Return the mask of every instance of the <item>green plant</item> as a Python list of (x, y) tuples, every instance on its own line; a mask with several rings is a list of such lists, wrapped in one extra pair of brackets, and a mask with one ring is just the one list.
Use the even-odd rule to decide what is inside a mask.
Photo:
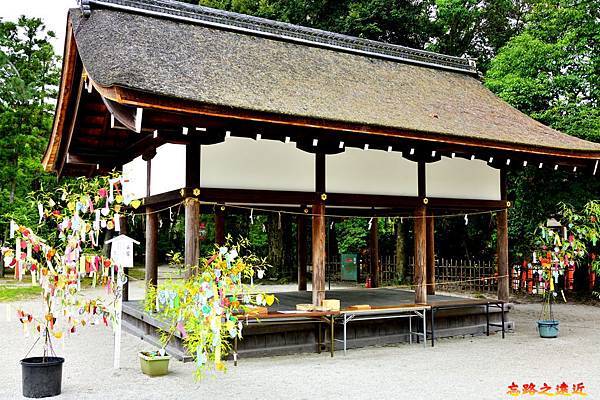
[[(29, 324), (38, 332), (43, 343), (43, 355), (53, 354), (52, 338), (59, 339), (67, 332), (73, 333), (81, 326), (103, 322), (107, 325), (116, 321), (117, 305), (121, 294), (122, 270), (111, 260), (94, 254), (94, 249), (99, 247), (100, 232), (115, 229), (126, 205), (136, 206), (139, 202), (125, 197), (121, 192), (120, 177), (82, 178), (66, 182), (53, 191), (40, 191), (33, 195), (33, 204), (39, 214), (39, 223), (36, 230), (11, 221), (11, 239), (15, 247), (2, 247), (2, 255), (6, 265), (14, 270), (15, 279), (22, 280), (27, 272), (31, 277), (33, 285), (39, 285), (43, 307), (43, 314), (37, 317), (23, 309), (18, 310), (19, 319), (25, 326), (25, 331), (29, 332)], [(91, 276), (94, 287), (97, 283), (105, 288), (110, 295), (104, 298), (86, 299), (81, 292), (82, 280), (87, 276)]]
[(199, 380), (211, 364), (218, 371), (225, 371), (224, 357), (231, 351), (231, 340), (242, 338), (243, 323), (238, 317), (250, 313), (254, 306), (271, 306), (276, 299), (273, 295), (265, 294), (243, 283), (265, 267), (265, 260), (257, 257), (251, 253), (244, 254), (250, 243), (245, 239), (233, 245), (229, 242), (226, 246), (218, 248), (210, 258), (202, 258), (197, 266), (192, 267), (193, 273), (190, 278), (183, 280), (166, 280), (155, 288), (149, 287), (146, 295), (145, 304), (146, 310), (153, 313), (168, 326), (161, 334), (162, 352), (175, 333), (179, 332), (188, 353), (193, 356), (196, 363), (195, 375)]

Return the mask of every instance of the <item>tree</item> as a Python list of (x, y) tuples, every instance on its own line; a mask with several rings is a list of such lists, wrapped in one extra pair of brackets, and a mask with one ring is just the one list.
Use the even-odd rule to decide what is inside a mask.
[(483, 72), (487, 69), (489, 62), (500, 48), (513, 36), (522, 30), (523, 23), (523, 16), (529, 7), (526, 0), (435, 0), (434, 34), (432, 42), (427, 48), (441, 53), (457, 56), (466, 56), (476, 58), (479, 63), (478, 68)]
[(29, 192), (42, 186), (48, 188), (53, 186), (53, 178), (43, 172), (40, 161), (46, 146), (53, 119), (54, 102), (59, 77), (58, 60), (49, 41), (54, 36), (53, 32), (47, 32), (41, 20), (36, 18), (27, 18), (23, 16), (16, 23), (0, 21), (0, 230), (5, 238), (9, 219), (17, 219), (27, 224), (37, 221), (37, 210), (31, 210), (27, 198)]
[(429, 12), (433, 4), (432, 0), (418, 0), (414, 1), (398, 0), (316, 0), (312, 1), (302, 0), (291, 0), (287, 1), (277, 0), (201, 0), (199, 4), (211, 7), (258, 16), (271, 19), (361, 37), (414, 47), (423, 48), (429, 37), (429, 33), (432, 28), (432, 23), (429, 18)]
[[(526, 18), (526, 23), (522, 33), (512, 38), (493, 60), (485, 78), (486, 85), (507, 102), (536, 119), (566, 133), (589, 140), (600, 141), (600, 113), (598, 109), (600, 98), (600, 30), (597, 22), (600, 16), (596, 0), (538, 0)], [(580, 208), (590, 199), (596, 199), (600, 191), (600, 183), (586, 174), (546, 170), (512, 171), (510, 175), (509, 193), (516, 199), (510, 213), (511, 220), (509, 234), (515, 260), (522, 258), (533, 246), (531, 234), (539, 223), (557, 211), (557, 203), (564, 202)]]
[(600, 30), (597, 22), (600, 18), (600, 13), (597, 2), (593, 0), (540, 0), (533, 7), (523, 33), (512, 38), (492, 62), (485, 80), (488, 87), (502, 98), (517, 108), (542, 122), (572, 135), (600, 142), (600, 112), (598, 108), (600, 100)]

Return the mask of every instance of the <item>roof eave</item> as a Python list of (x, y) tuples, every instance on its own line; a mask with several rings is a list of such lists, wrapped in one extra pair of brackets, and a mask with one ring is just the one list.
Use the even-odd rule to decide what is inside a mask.
[(123, 87), (115, 86), (106, 87), (92, 81), (95, 89), (104, 97), (124, 105), (168, 111), (260, 122), (351, 133), (376, 135), (415, 140), (432, 143), (440, 143), (456, 146), (465, 146), (492, 151), (502, 151), (534, 155), (544, 157), (558, 157), (564, 163), (572, 162), (577, 164), (585, 160), (600, 160), (600, 151), (537, 146), (473, 138), (465, 138), (437, 133), (405, 130), (389, 127), (361, 124), (268, 113), (250, 110), (243, 110), (186, 100), (168, 98)]
[(72, 99), (74, 82), (78, 82), (76, 68), (78, 57), (78, 53), (73, 31), (71, 19), (67, 17), (67, 23), (64, 50), (63, 63), (56, 110), (55, 112), (52, 131), (47, 148), (42, 159), (42, 166), (46, 172), (51, 172), (56, 171), (56, 164), (60, 151), (61, 142), (65, 128), (65, 124), (68, 119), (68, 106)]

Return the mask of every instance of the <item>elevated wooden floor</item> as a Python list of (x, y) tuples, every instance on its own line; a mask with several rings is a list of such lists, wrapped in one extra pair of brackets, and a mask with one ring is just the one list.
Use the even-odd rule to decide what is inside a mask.
[[(316, 348), (315, 344), (318, 330), (311, 324), (288, 324), (262, 326), (258, 324), (245, 327), (243, 333), (244, 339), (239, 342), (238, 352), (242, 358), (249, 357), (289, 354), (304, 352), (314, 352)], [(356, 321), (348, 325), (348, 348), (352, 348), (405, 342), (409, 341), (407, 319), (386, 319), (382, 320)], [(442, 310), (436, 313), (436, 338), (455, 336), (485, 334), (486, 325), (485, 306), (475, 305), (463, 309)], [(414, 303), (414, 293), (406, 290), (389, 288), (369, 289), (356, 288), (326, 291), (326, 299), (340, 299), (342, 308), (358, 304), (368, 304), (372, 306), (389, 306)], [(123, 328), (130, 333), (158, 346), (158, 337), (157, 330), (162, 324), (144, 310), (142, 301), (130, 301), (123, 304)], [(312, 292), (275, 292), (278, 302), (268, 309), (275, 311), (295, 310), (296, 304), (312, 302)], [(169, 353), (179, 359), (188, 360), (182, 349), (179, 337), (168, 348)], [(439, 295), (429, 295), (428, 302), (449, 302), (467, 299), (462, 297)], [(500, 309), (490, 309), (490, 318), (492, 322), (500, 322)], [(512, 329), (513, 325), (507, 313), (507, 328)], [(337, 338), (341, 338), (342, 330), (338, 328), (335, 333)], [(499, 327), (492, 327), (490, 331), (499, 331)], [(507, 304), (507, 312), (513, 305)]]

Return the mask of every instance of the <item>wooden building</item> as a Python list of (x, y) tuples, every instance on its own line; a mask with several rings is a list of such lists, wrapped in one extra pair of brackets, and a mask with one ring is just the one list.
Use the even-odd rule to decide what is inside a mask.
[[(185, 262), (193, 265), (199, 256), (198, 225), (200, 213), (240, 205), (304, 213), (312, 218), (313, 302), (320, 305), (325, 294), (325, 214), (384, 215), (414, 215), (416, 303), (427, 303), (427, 287), (433, 289), (433, 216), (461, 211), (497, 210), (499, 298), (508, 301), (509, 291), (506, 172), (510, 168), (539, 168), (575, 170), (593, 177), (597, 173), (600, 145), (572, 137), (542, 125), (503, 102), (481, 84), (474, 61), (232, 13), (163, 0), (81, 0), (81, 6), (69, 12), (60, 92), (52, 136), (43, 161), (45, 169), (63, 175), (92, 175), (120, 168), (132, 180), (126, 189), (133, 195), (143, 197), (145, 209), (151, 211), (185, 200), (186, 241)], [(157, 214), (148, 213), (146, 228), (148, 278), (156, 280)], [(223, 237), (222, 213), (217, 213), (218, 236)], [(299, 224), (305, 224), (308, 217), (299, 215)], [(301, 264), (300, 286), (306, 275)]]

